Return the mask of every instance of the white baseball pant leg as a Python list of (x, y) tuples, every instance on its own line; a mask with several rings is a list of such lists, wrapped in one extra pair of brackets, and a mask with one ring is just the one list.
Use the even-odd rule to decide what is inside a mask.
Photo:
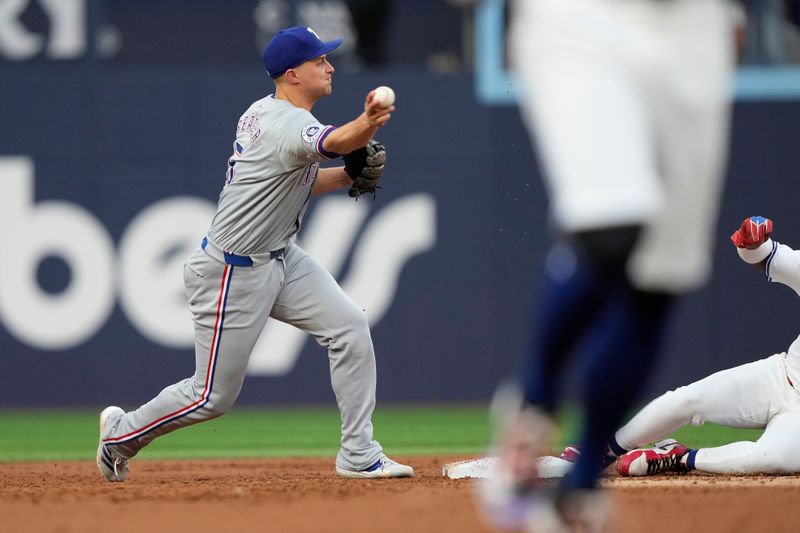
[(341, 447), (336, 459), (336, 466), (350, 470), (360, 470), (372, 465), (383, 455), (381, 446), (374, 440), (371, 418), (375, 405), (376, 383), (376, 362), (367, 316), (346, 294), (326, 269), (297, 245), (288, 247), (284, 258), (286, 273), (285, 281), (272, 310), (272, 318), (288, 323), (314, 336), (318, 343), (328, 350), (332, 386), (341, 415)]
[(199, 248), (188, 260), (184, 268), (184, 281), (195, 328), (195, 344), (196, 366), (193, 376), (165, 388), (153, 399), (135, 410), (111, 420), (102, 439), (121, 458), (130, 458), (155, 438), (180, 428), (220, 416), (229, 410), (234, 403), (241, 389), (250, 355), (267, 319), (270, 310), (283, 282), (284, 273), (281, 261), (275, 260), (254, 267), (232, 266), (211, 257)]
[[(676, 293), (699, 288), (710, 278), (716, 224), (721, 198), (729, 138), (730, 92), (734, 61), (732, 18), (726, 2), (715, 0), (678, 0), (667, 2), (629, 2), (633, 5), (648, 4), (654, 8), (648, 20), (651, 33), (662, 32), (671, 38), (652, 43), (662, 61), (657, 67), (645, 71), (642, 80), (656, 152), (655, 159), (661, 181), (664, 204), (647, 224), (629, 266), (632, 282), (641, 289)], [(686, 232), (687, 221), (694, 222), (693, 231)]]
[[(670, 2), (619, 2), (608, 0), (526, 0), (517, 2), (517, 18), (512, 34), (513, 61), (529, 97), (522, 102), (523, 118), (533, 128), (551, 199), (551, 214), (557, 225), (568, 233), (626, 225), (643, 225), (645, 230), (628, 266), (632, 282), (640, 289), (675, 293), (698, 287), (707, 279), (710, 270), (711, 238), (718, 209), (727, 141), (729, 106), (729, 84), (733, 67), (732, 30), (725, 3), (719, 0), (677, 0)], [(685, 220), (710, 221), (696, 226), (690, 236), (685, 232)]]

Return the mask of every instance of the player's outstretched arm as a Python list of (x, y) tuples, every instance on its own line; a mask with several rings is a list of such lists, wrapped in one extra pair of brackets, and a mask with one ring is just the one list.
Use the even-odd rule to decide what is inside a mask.
[(781, 283), (791, 288), (800, 296), (800, 251), (794, 250), (786, 245), (775, 242), (770, 238), (773, 228), (773, 222), (767, 218), (755, 216), (745, 220), (737, 231), (731, 235), (731, 239), (743, 260), (755, 266), (765, 272), (768, 280)]
[(323, 147), (325, 151), (343, 155), (365, 146), (379, 128), (387, 123), (391, 117), (391, 113), (395, 110), (395, 106), (383, 107), (374, 99), (375, 90), (368, 92), (364, 105), (364, 112), (352, 121), (332, 131), (323, 141)]
[(343, 167), (335, 167), (331, 168), (319, 169), (316, 181), (312, 190), (312, 195), (317, 196), (353, 185), (353, 180), (348, 176)]

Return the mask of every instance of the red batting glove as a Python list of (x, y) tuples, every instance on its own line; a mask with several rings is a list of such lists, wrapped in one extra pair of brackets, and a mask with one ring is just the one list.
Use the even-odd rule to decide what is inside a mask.
[(739, 229), (732, 234), (730, 238), (734, 245), (738, 248), (753, 249), (757, 248), (769, 239), (773, 229), (773, 223), (770, 219), (759, 216), (753, 216), (744, 220)]

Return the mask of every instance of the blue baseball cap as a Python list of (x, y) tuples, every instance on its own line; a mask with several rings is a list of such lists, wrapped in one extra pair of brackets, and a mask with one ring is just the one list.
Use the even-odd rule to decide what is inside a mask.
[(266, 46), (263, 55), (263, 61), (268, 74), (273, 79), (282, 75), (289, 69), (296, 67), (304, 62), (328, 53), (335, 49), (342, 44), (343, 40), (339, 39), (325, 42), (321, 40), (313, 30), (304, 26), (297, 26), (281, 30), (274, 36)]

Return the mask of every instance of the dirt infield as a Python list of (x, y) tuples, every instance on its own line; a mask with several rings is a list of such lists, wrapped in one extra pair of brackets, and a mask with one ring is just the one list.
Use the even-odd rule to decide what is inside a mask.
[[(334, 474), (332, 460), (308, 459), (180, 461), (134, 461), (129, 481), (113, 485), (100, 477), (93, 462), (29, 463), (0, 463), (0, 531), (8, 533), (52, 532), (57, 533), (124, 532), (231, 532), (388, 533), (491, 532), (475, 512), (469, 480), (449, 480), (440, 476), (443, 464), (465, 457), (400, 458), (416, 467), (417, 477), (410, 479), (369, 481), (340, 479)], [(787, 532), (800, 530), (796, 511), (800, 498), (800, 476), (763, 476), (753, 477), (711, 476), (696, 473), (635, 479), (612, 477), (603, 482), (609, 487), (617, 508), (615, 531), (622, 533), (647, 532)]]

